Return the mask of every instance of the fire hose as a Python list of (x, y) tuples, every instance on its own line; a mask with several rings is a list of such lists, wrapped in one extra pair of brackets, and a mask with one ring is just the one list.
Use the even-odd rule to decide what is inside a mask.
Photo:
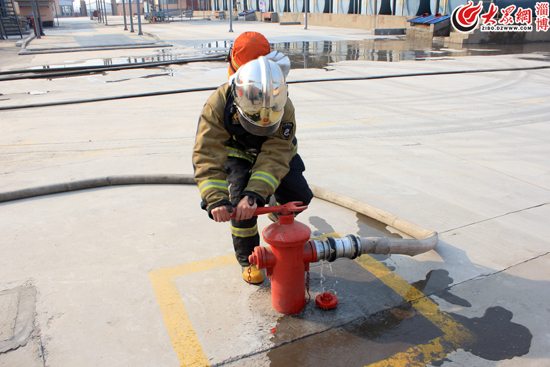
[[(278, 212), (278, 221), (266, 227), (262, 233), (264, 240), (270, 247), (256, 246), (248, 261), (259, 269), (264, 269), (271, 280), (272, 308), (283, 314), (291, 315), (300, 313), (306, 305), (305, 290), (309, 288), (309, 275), (310, 263), (324, 260), (331, 262), (339, 258), (354, 259), (364, 254), (397, 254), (414, 255), (428, 251), (436, 247), (438, 240), (437, 232), (429, 231), (389, 213), (353, 199), (316, 186), (310, 185), (315, 197), (328, 201), (380, 221), (412, 236), (412, 239), (405, 239), (347, 236), (343, 238), (328, 237), (323, 240), (311, 239), (311, 229), (306, 225), (294, 220), (295, 215), (308, 208), (299, 202), (291, 202), (281, 206), (257, 208), (254, 215)], [(195, 184), (193, 175), (157, 175), (139, 176), (113, 176), (19, 190), (0, 194), (0, 202), (77, 190), (116, 185), (157, 184)], [(338, 299), (326, 291), (316, 298), (316, 303), (323, 308), (335, 307)], [(307, 273), (307, 281), (303, 277)]]
[[(315, 197), (327, 201), (372, 218), (412, 237), (411, 239), (388, 238), (378, 237), (365, 237), (359, 238), (352, 235), (337, 239), (332, 243), (325, 241), (318, 241), (317, 247), (318, 251), (317, 256), (320, 260), (333, 260), (340, 257), (351, 258), (359, 254), (399, 254), (412, 256), (429, 251), (436, 247), (438, 242), (438, 232), (428, 230), (392, 214), (357, 200), (314, 185), (309, 185)], [(0, 203), (33, 197), (86, 189), (120, 185), (171, 184), (186, 184), (195, 185), (194, 176), (185, 174), (172, 174), (168, 175), (122, 175), (102, 177), (23, 189), (0, 193)], [(355, 248), (357, 240), (361, 244), (359, 249)], [(336, 250), (336, 254), (331, 253), (332, 248)]]

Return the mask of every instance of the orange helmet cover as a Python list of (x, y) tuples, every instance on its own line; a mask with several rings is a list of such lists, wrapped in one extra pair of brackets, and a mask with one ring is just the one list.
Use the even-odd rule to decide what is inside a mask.
[(244, 32), (234, 41), (231, 53), (229, 72), (229, 75), (233, 75), (239, 68), (248, 62), (256, 59), (261, 56), (265, 56), (270, 53), (270, 45), (266, 38), (261, 34), (257, 32)]

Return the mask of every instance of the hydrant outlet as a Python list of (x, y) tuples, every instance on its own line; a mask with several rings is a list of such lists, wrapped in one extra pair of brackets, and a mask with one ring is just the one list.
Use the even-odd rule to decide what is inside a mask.
[(249, 262), (255, 265), (259, 269), (266, 269), (271, 268), (276, 264), (276, 259), (271, 249), (266, 247), (256, 246), (254, 251), (249, 257)]

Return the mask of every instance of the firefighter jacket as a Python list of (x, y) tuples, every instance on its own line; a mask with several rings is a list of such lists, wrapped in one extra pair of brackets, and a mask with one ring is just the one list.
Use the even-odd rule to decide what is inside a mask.
[(289, 164), (298, 149), (295, 137), (295, 111), (292, 102), (287, 98), (281, 123), (278, 130), (271, 135), (264, 137), (256, 136), (247, 132), (239, 123), (233, 101), (230, 84), (224, 84), (218, 88), (208, 100), (203, 108), (198, 125), (193, 153), (194, 177), (199, 188), (202, 199), (202, 208), (207, 210), (209, 214), (212, 209), (221, 205), (230, 204), (227, 177), (224, 167), (228, 157), (234, 157), (248, 160), (252, 163), (251, 175), (242, 195), (255, 197), (261, 206), (265, 205), (267, 198), (274, 193), (280, 182), (289, 171)]

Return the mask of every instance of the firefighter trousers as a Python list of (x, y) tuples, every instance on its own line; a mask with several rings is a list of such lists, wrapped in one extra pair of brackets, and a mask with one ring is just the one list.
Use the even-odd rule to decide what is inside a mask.
[[(290, 163), (290, 169), (286, 176), (282, 179), (274, 194), (276, 200), (279, 205), (282, 205), (292, 201), (301, 201), (304, 205), (308, 205), (313, 197), (312, 193), (303, 174), (305, 167), (300, 155), (296, 154), (292, 159)], [(257, 225), (257, 215), (250, 219), (238, 221), (231, 219), (231, 233), (235, 252), (239, 264), (246, 267), (250, 265), (248, 258), (252, 253), (255, 247), (260, 245), (260, 238)], [(242, 198), (242, 193), (245, 189), (250, 178), (253, 164), (244, 159), (229, 156), (224, 167), (226, 171), (230, 197), (233, 206), (236, 207)]]

